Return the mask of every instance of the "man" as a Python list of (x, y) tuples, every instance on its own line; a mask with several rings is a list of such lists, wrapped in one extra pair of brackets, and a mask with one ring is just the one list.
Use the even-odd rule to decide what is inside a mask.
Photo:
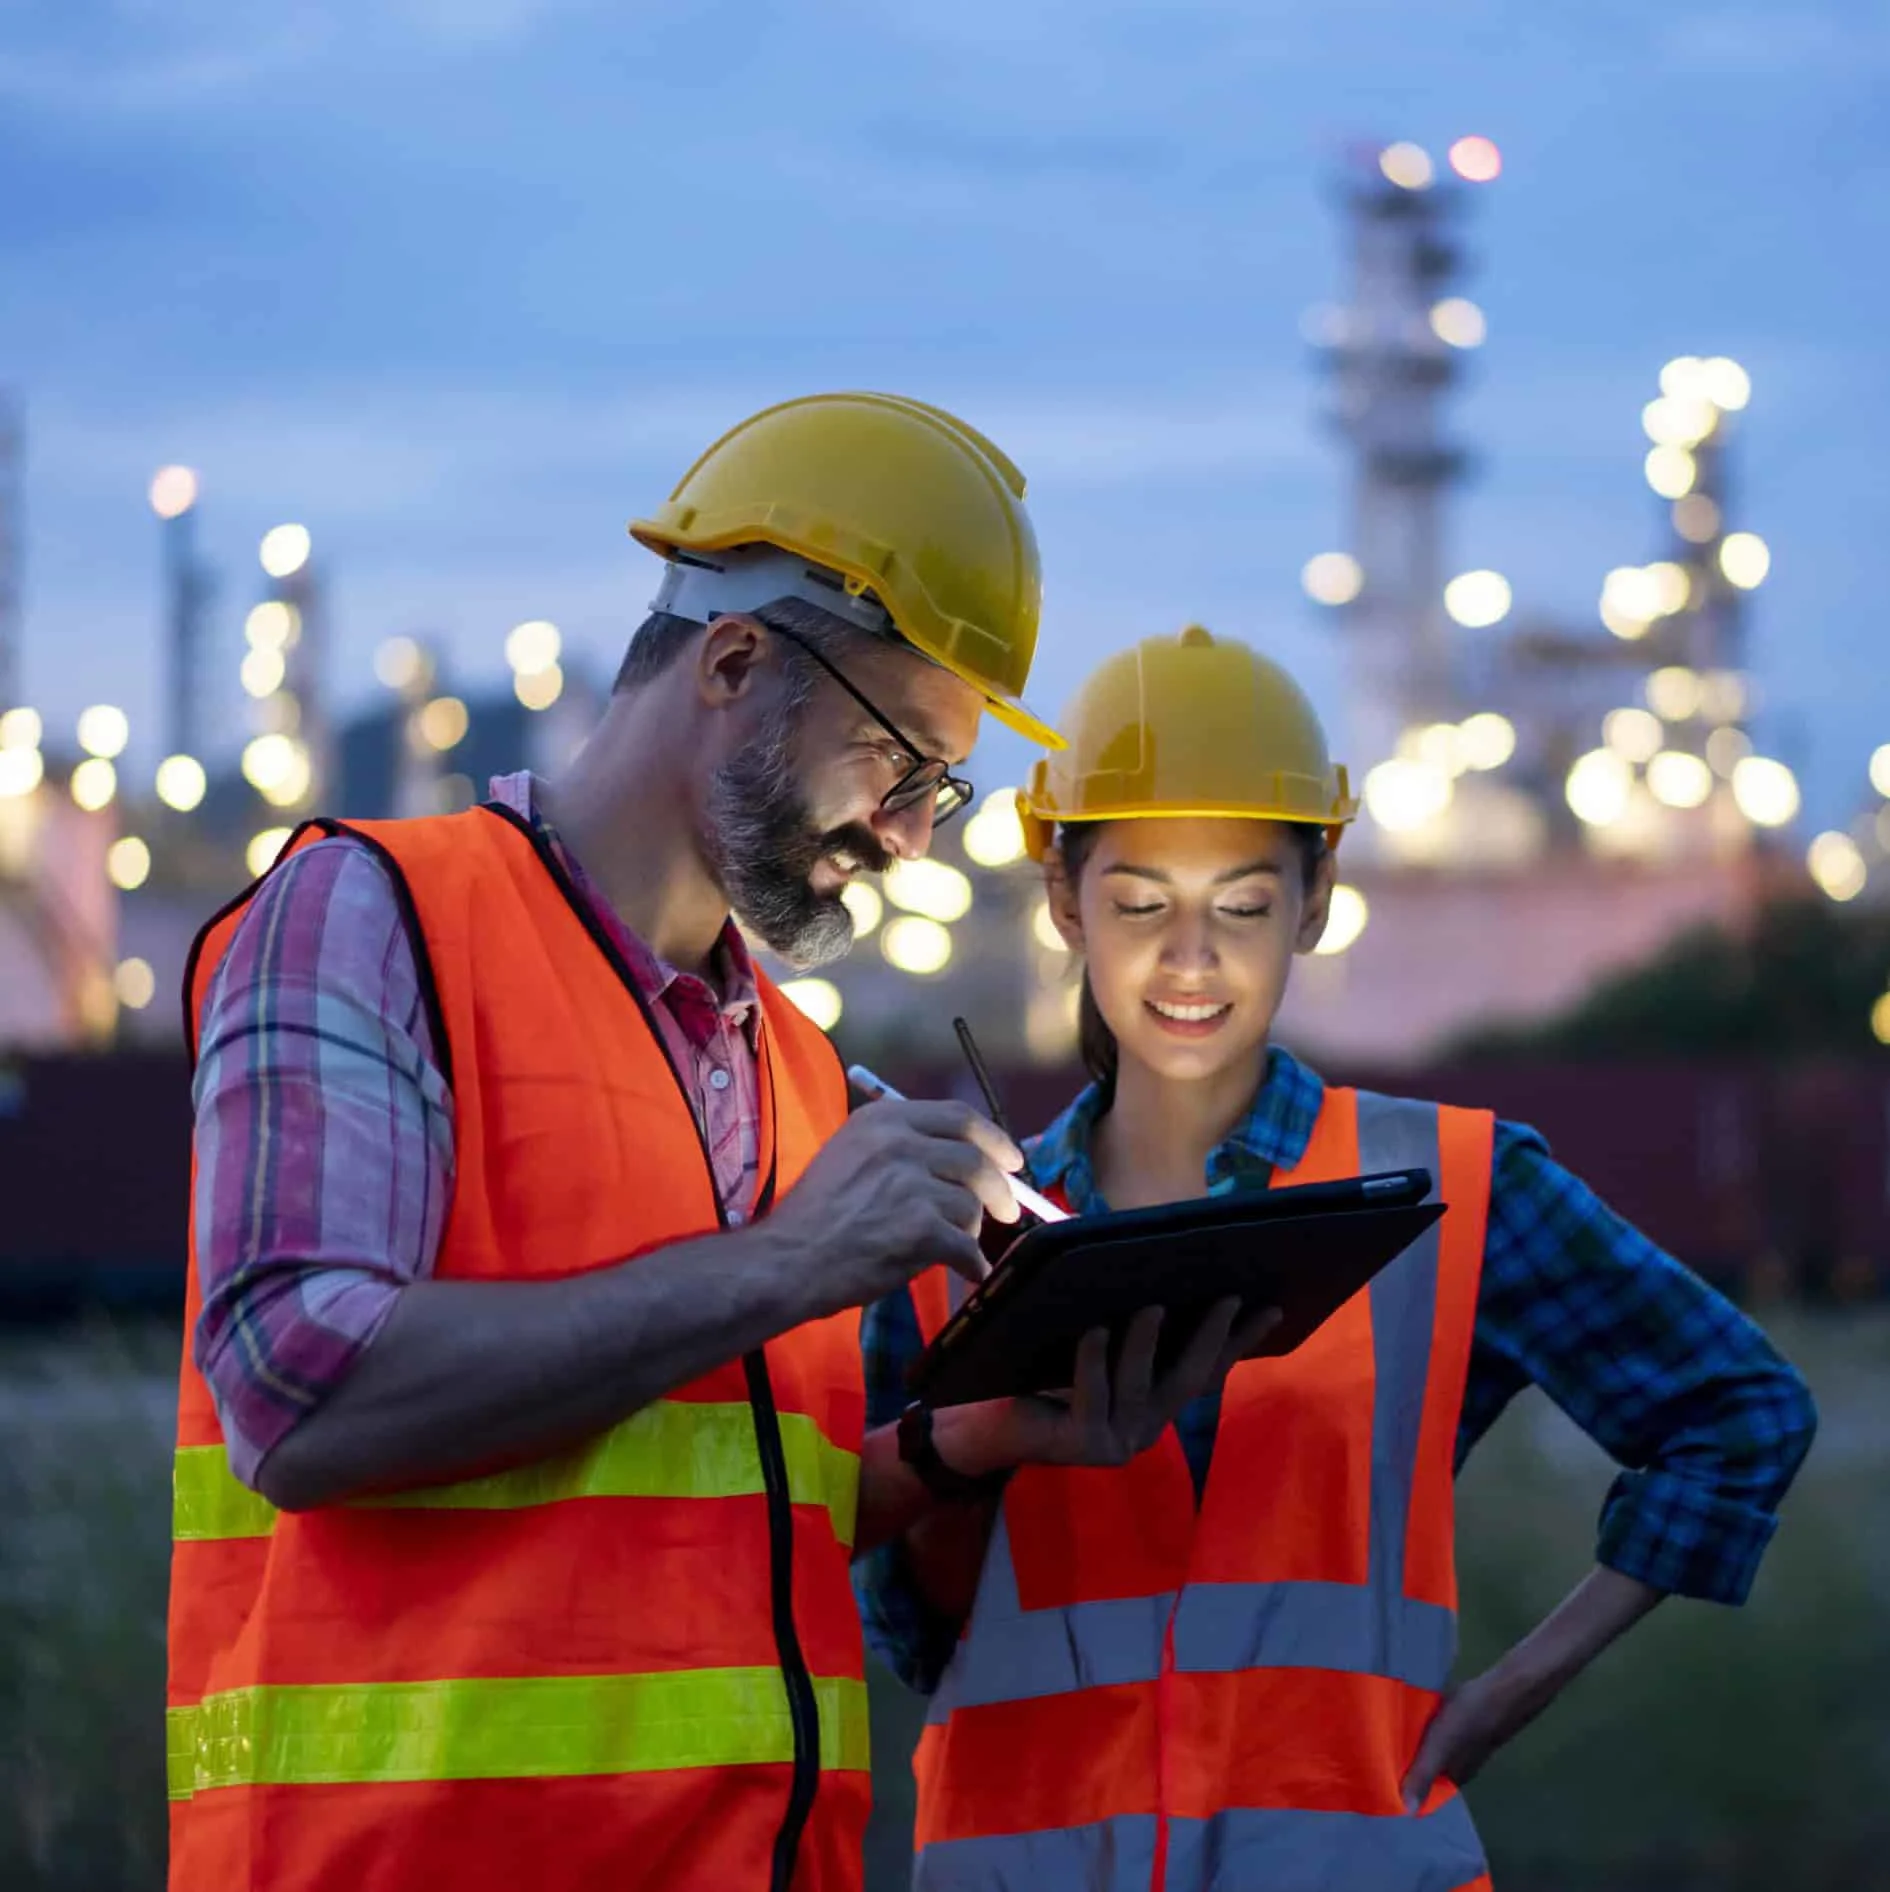
[(1038, 570), (1020, 476), (989, 442), (945, 413), (892, 397), (843, 394), (768, 409), (714, 444), (636, 537), (671, 563), (594, 738), (557, 782), (501, 777), (486, 808), (425, 820), (304, 828), (281, 863), (199, 938), (186, 999), (197, 1065), (189, 1343), (182, 1373), (171, 1632), (172, 1885), (179, 1888), (856, 1887), (868, 1793), (862, 1650), (847, 1560), (943, 1504), (979, 1498), (1016, 1462), (1120, 1460), (1249, 1343), (1224, 1309), (1160, 1383), (1143, 1357), (1069, 1406), (1007, 1402), (863, 1435), (857, 1311), (941, 1258), (975, 1279), (981, 1217), (1015, 1218), (1009, 1140), (958, 1105), (878, 1101), (851, 1117), (833, 1050), (750, 962), (730, 909), (791, 963), (817, 965), (848, 944), (847, 880), (918, 855), (970, 790), (956, 774), (984, 709), (1047, 739), (1019, 700), (1037, 635)]

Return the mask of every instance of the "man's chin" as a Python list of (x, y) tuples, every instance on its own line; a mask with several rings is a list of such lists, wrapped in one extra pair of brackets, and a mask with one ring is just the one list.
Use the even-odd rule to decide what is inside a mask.
[(736, 906), (744, 928), (762, 940), (766, 948), (799, 973), (812, 972), (845, 956), (854, 941), (852, 916), (838, 896), (819, 896), (815, 908), (788, 918), (770, 916), (766, 921)]

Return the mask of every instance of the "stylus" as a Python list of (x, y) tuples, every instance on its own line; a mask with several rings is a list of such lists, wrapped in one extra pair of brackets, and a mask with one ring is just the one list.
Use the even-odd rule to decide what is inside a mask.
[[(1015, 1176), (1007, 1177), (1018, 1204), (1047, 1223), (1071, 1219), (1068, 1211), (1062, 1209)], [(884, 1098), (895, 1101), (904, 1101), (901, 1093), (866, 1067), (856, 1064), (847, 1067), (846, 1078), (852, 1086), (870, 1099)]]

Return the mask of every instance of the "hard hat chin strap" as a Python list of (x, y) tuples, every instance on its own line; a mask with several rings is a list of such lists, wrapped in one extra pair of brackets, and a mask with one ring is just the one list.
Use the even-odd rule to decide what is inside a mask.
[(713, 552), (678, 552), (671, 557), (650, 609), (702, 624), (730, 614), (750, 613), (788, 597), (805, 602), (865, 632), (903, 641), (891, 616), (872, 594), (852, 592), (842, 575), (771, 545), (751, 545)]

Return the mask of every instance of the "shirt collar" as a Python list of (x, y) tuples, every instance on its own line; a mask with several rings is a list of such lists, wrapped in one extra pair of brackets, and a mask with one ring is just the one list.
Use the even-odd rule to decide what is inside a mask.
[[(1324, 1080), (1282, 1048), (1274, 1045), (1269, 1048), (1265, 1076), (1247, 1112), (1207, 1158), (1204, 1192), (1214, 1195), (1242, 1187), (1266, 1186), (1275, 1172), (1295, 1168), (1304, 1155), (1323, 1102)], [(1096, 1181), (1091, 1154), (1094, 1128), (1105, 1110), (1101, 1088), (1092, 1082), (1037, 1138), (1027, 1141), (1026, 1154), (1033, 1182), (1040, 1188), (1062, 1187), (1074, 1213), (1101, 1213), (1107, 1207)]]
[(759, 1015), (759, 986), (752, 954), (732, 915), (726, 919), (710, 958), (715, 974), (713, 983), (682, 971), (660, 958), (615, 912), (544, 813), (539, 782), (529, 770), (491, 777), (489, 797), (529, 821), (544, 837), (583, 896), (609, 913), (640, 990), (650, 999), (664, 998), (680, 981), (685, 989), (700, 989), (730, 1022), (753, 1030)]

